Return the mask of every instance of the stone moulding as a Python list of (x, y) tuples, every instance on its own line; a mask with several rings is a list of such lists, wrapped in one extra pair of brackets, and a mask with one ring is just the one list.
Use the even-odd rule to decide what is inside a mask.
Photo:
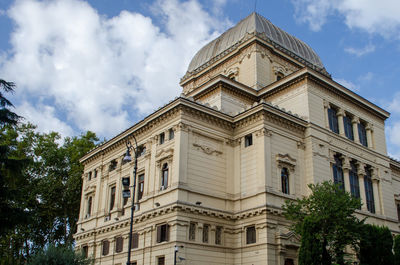
[(196, 143), (193, 143), (193, 146), (198, 148), (199, 149), (200, 149), (205, 153), (209, 155), (212, 155), (214, 153), (217, 155), (221, 155), (223, 152), (217, 150), (212, 148), (205, 145), (201, 145)]

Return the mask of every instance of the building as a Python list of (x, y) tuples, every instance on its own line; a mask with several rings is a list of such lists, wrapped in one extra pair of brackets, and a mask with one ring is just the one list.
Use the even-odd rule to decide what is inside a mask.
[(281, 205), (287, 200), (310, 194), (306, 184), (332, 180), (343, 185), (345, 190), (362, 199), (363, 207), (356, 213), (361, 217), (369, 217), (368, 222), (388, 226), (394, 234), (399, 232), (400, 174), (400, 163), (387, 157), (384, 128), (389, 113), (334, 81), (324, 67), (319, 57), (308, 45), (277, 27), (257, 13), (253, 13), (203, 48), (194, 56), (180, 84), (183, 89), (182, 95), (151, 114), (141, 121), (90, 152), (81, 159), (84, 167), (82, 198), (76, 243), (77, 248), (95, 258), (95, 264), (125, 264), (127, 259), (130, 210), (131, 200), (122, 199), (122, 178), (128, 176), (133, 180), (133, 162), (124, 164), (122, 159), (126, 151), (126, 141), (135, 136), (139, 144), (137, 199), (139, 203), (135, 210), (132, 256), (133, 264), (173, 264), (174, 246), (180, 246), (178, 256), (185, 258), (177, 264), (257, 264), (282, 265), (297, 264), (298, 239), (289, 229), (289, 224), (282, 214)]

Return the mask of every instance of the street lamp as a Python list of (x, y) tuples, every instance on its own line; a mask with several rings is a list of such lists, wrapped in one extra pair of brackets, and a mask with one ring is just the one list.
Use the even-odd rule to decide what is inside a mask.
[[(179, 246), (175, 245), (174, 248), (174, 265), (178, 264), (177, 263), (176, 258), (177, 258), (177, 254), (179, 250), (179, 247), (182, 248), (185, 246)], [(184, 260), (183, 258), (179, 257), (179, 258)]]
[[(135, 194), (136, 182), (137, 166), (138, 148), (137, 141), (134, 135), (132, 135), (135, 145), (134, 147), (129, 140), (126, 141), (126, 145), (127, 149), (126, 154), (123, 159), (123, 161), (127, 162), (131, 162), (132, 160), (130, 153), (131, 149), (134, 153), (134, 157), (135, 161), (134, 163), (133, 180), (133, 187), (132, 200), (131, 207), (130, 228), (129, 237), (128, 248), (128, 252), (127, 265), (131, 265), (131, 247), (132, 241), (133, 225), (133, 221), (135, 206)], [(131, 195), (126, 193), (124, 193), (123, 197), (131, 197)]]

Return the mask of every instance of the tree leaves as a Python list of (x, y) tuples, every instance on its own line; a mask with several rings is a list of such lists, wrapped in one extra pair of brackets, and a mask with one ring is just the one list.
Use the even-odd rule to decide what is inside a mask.
[[(285, 216), (288, 219), (294, 221), (292, 229), (302, 237), (302, 250), (314, 257), (316, 249), (321, 249), (319, 255), (324, 262), (329, 259), (338, 264), (344, 264), (344, 248), (349, 245), (355, 248), (359, 237), (359, 230), (364, 220), (359, 220), (354, 216), (355, 210), (361, 207), (360, 200), (343, 191), (339, 186), (327, 181), (319, 184), (310, 184), (309, 187), (312, 192), (310, 196), (293, 201), (286, 201), (283, 207)], [(313, 230), (313, 240), (309, 241), (309, 235), (307, 234), (310, 229)], [(301, 253), (302, 259), (308, 262), (310, 257), (305, 257), (305, 253)], [(303, 244), (309, 245), (310, 249), (306, 248)], [(325, 251), (330, 257), (324, 257)]]

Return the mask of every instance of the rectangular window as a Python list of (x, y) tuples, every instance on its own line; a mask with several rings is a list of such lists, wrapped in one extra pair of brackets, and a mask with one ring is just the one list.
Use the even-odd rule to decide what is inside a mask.
[(109, 170), (110, 172), (116, 169), (117, 165), (117, 161), (115, 159), (111, 161), (109, 166)]
[(360, 198), (359, 182), (357, 172), (357, 168), (354, 162), (353, 161), (349, 163), (351, 167), (349, 174), (350, 186), (351, 195), (356, 198)]
[(90, 181), (92, 178), (92, 172), (90, 172), (92, 171), (88, 172), (88, 180)]
[(399, 201), (396, 205), (397, 207), (398, 220), (400, 223), (400, 205)]
[(139, 200), (143, 197), (144, 189), (144, 174), (140, 174), (138, 178), (138, 192), (137, 199)]
[(174, 131), (171, 127), (171, 129), (169, 129), (169, 140), (175, 139), (174, 138)]
[(102, 240), (102, 254), (103, 256), (108, 255), (109, 251), (109, 242), (108, 240), (104, 240), (103, 242)]
[(373, 188), (372, 180), (371, 175), (370, 169), (366, 169), (366, 174), (364, 177), (364, 182), (366, 197), (366, 202), (368, 211), (372, 213), (375, 213), (374, 199)]
[(337, 114), (336, 110), (332, 108), (329, 108), (328, 110), (329, 126), (332, 132), (339, 133), (338, 121)]
[(164, 132), (160, 134), (159, 137), (159, 143), (160, 145), (164, 143), (165, 141), (165, 133)]
[(360, 122), (358, 125), (358, 129), (360, 142), (361, 144), (367, 147), (368, 146), (367, 141), (366, 131), (365, 126), (364, 124)]
[(281, 174), (282, 191), (282, 192), (286, 194), (288, 194), (290, 193), (289, 188), (289, 172), (287, 168), (285, 166), (283, 169), (282, 167)]
[(353, 140), (354, 140), (353, 128), (352, 125), (351, 118), (347, 116), (344, 116), (343, 118), (345, 134), (348, 139)]
[(335, 155), (334, 160), (335, 158), (335, 164), (333, 164), (333, 173), (334, 183), (339, 185), (343, 191), (345, 190), (343, 172), (342, 163), (339, 155)]
[(116, 188), (114, 185), (112, 188), (111, 186), (110, 193), (110, 200), (109, 209), (110, 211), (114, 208), (115, 200), (115, 196)]
[(89, 196), (87, 204), (87, 217), (90, 217), (92, 209), (92, 196)]
[(83, 246), (82, 249), (82, 253), (85, 258), (88, 258), (88, 246), (86, 245), (87, 246)]
[(96, 178), (98, 173), (98, 172), (97, 168), (95, 171), (94, 169), (94, 178)]
[(137, 150), (138, 154), (138, 158), (139, 157), (145, 154), (146, 152), (146, 147), (144, 145), (140, 145), (139, 147), (138, 145), (138, 152)]
[(161, 174), (161, 190), (163, 190), (167, 188), (168, 186), (168, 182), (169, 168), (167, 163), (165, 163), (164, 165), (163, 163)]
[(256, 231), (255, 226), (251, 226), (246, 228), (246, 244), (249, 244), (256, 243)]
[(117, 237), (115, 241), (116, 247), (115, 249), (117, 253), (118, 253), (122, 252), (123, 248), (123, 237), (119, 236), (120, 237)]
[(165, 257), (163, 256), (159, 257), (157, 259), (157, 265), (165, 265)]
[(132, 234), (131, 249), (139, 248), (138, 247), (139, 239), (139, 235), (138, 233), (134, 233)]
[(246, 135), (245, 138), (245, 147), (251, 146), (253, 143), (253, 141), (252, 134), (248, 134), (250, 135)]
[(169, 241), (169, 226), (166, 224), (161, 225), (157, 226), (157, 243), (165, 242)]
[(222, 228), (221, 226), (217, 226), (216, 228), (215, 235), (215, 244), (217, 245), (221, 245), (222, 243)]
[(203, 226), (203, 240), (202, 238), (203, 243), (208, 243), (209, 233), (209, 228), (210, 226), (206, 224), (204, 225)]
[(196, 224), (192, 222), (189, 225), (189, 240), (193, 241), (195, 240), (196, 230)]

